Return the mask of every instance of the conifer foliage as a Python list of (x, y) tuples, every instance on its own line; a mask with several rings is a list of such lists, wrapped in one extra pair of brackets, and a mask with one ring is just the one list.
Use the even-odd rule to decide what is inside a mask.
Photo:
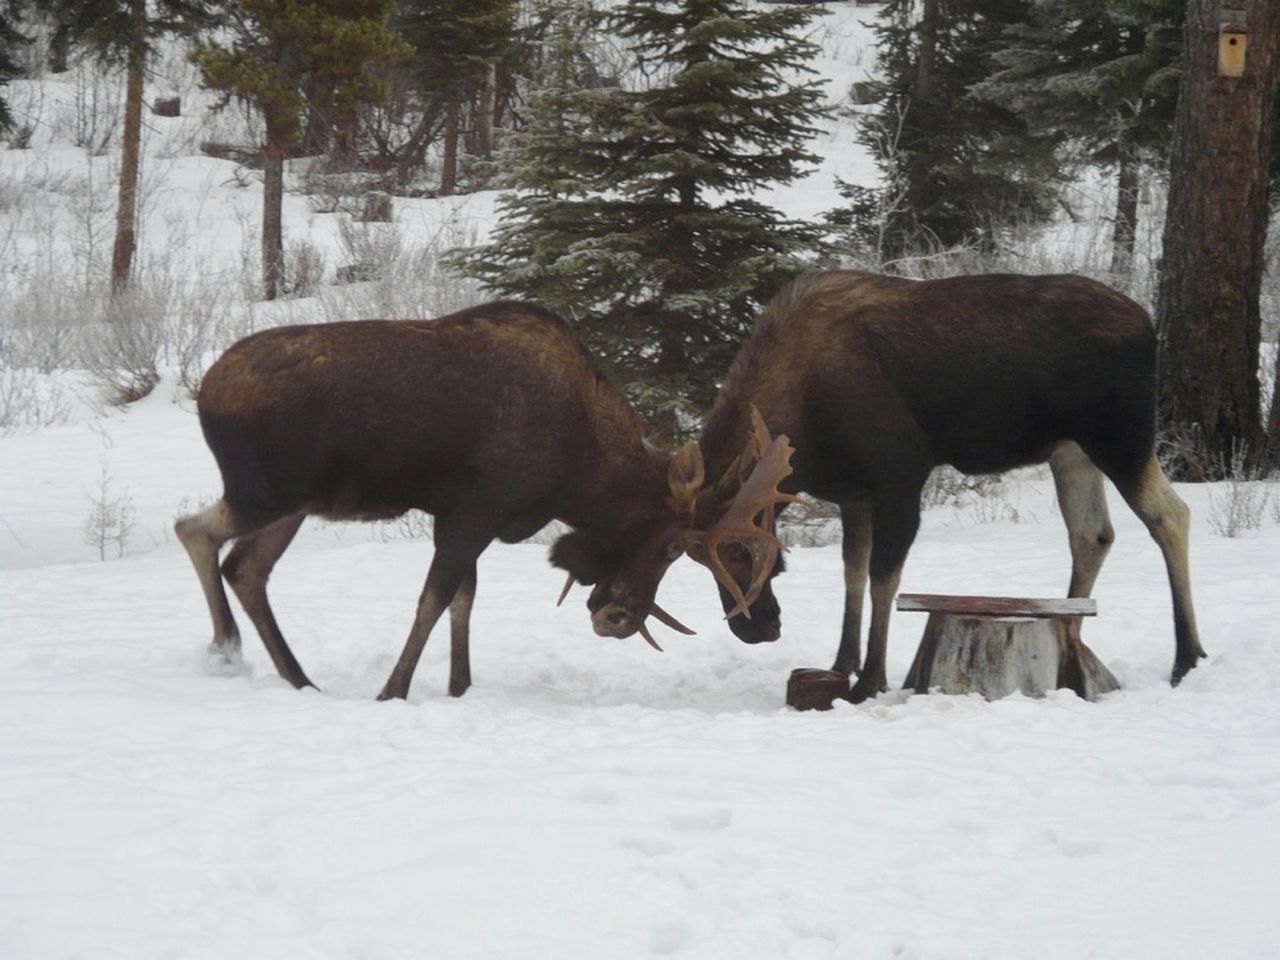
[(636, 401), (650, 414), (704, 408), (760, 305), (805, 264), (817, 246), (819, 233), (751, 197), (755, 188), (793, 182), (816, 160), (803, 146), (824, 110), (820, 85), (806, 64), (817, 50), (802, 34), (819, 10), (811, 6), (756, 6), (736, 0), (645, 0), (595, 14), (576, 11), (592, 27), (606, 30), (636, 52), (635, 73), (625, 85), (586, 89), (572, 84), (571, 51), (563, 51), (564, 70), (532, 99), (529, 127), (499, 161), (514, 191), (501, 203), (502, 219), (489, 245), (458, 253), (457, 264), (503, 294), (531, 298), (576, 319), (584, 335)]
[(846, 186), (843, 191), (854, 209), (835, 213), (833, 220), (849, 227), (855, 245), (874, 245), (880, 258), (891, 259), (920, 250), (966, 244), (993, 247), (996, 227), (1011, 220), (1043, 218), (1048, 212), (1048, 196), (1039, 177), (1026, 176), (1021, 165), (1008, 163), (1010, 155), (1024, 151), (1025, 122), (1010, 109), (976, 94), (972, 87), (992, 74), (995, 53), (1004, 47), (1006, 28), (1026, 20), (1030, 0), (891, 0), (882, 7), (876, 25), (881, 108), (865, 122), (859, 136), (877, 157), (885, 185), (882, 195), (871, 195), (866, 188)]
[(1062, 182), (1086, 165), (1107, 167), (1116, 172), (1117, 194), (1114, 222), (1112, 273), (1125, 274), (1130, 268), (1134, 244), (1140, 170), (1162, 168), (1166, 160), (1178, 89), (1185, 0), (1037, 0), (1025, 22), (1008, 27), (1005, 47), (993, 55), (999, 70), (974, 88), (976, 94), (1016, 112), (1026, 125), (1021, 161), (1031, 174)]
[[(0, 9), (0, 92), (11, 79), (20, 75), (21, 71), (14, 55), (16, 48), (27, 42), (27, 38), (18, 30), (15, 22), (17, 18), (4, 9)], [(12, 125), (12, 118), (6, 100), (0, 95), (0, 134), (8, 133)]]
[(373, 71), (376, 66), (405, 56), (406, 45), (386, 29), (392, 0), (224, 0), (215, 6), (225, 22), (233, 26), (229, 40), (214, 36), (197, 43), (193, 57), (201, 68), (205, 85), (224, 94), (224, 102), (234, 98), (253, 104), (261, 113), (265, 124), (263, 233), (262, 242), (265, 299), (273, 299), (282, 291), (283, 265), (281, 214), (284, 158), (301, 136), (306, 91), (324, 91), (329, 114), (336, 116), (350, 115), (359, 103), (379, 100), (385, 88)]

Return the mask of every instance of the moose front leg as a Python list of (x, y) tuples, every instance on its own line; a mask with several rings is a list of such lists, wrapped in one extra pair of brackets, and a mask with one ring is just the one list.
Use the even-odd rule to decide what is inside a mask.
[(909, 488), (914, 490), (914, 497), (901, 497), (887, 503), (877, 502), (874, 506), (869, 570), (870, 578), (871, 616), (866, 660), (858, 680), (850, 691), (849, 699), (856, 704), (887, 690), (886, 661), (889, 620), (907, 554), (919, 527), (919, 487)]
[(862, 610), (868, 577), (872, 539), (870, 500), (863, 500), (842, 505), (842, 552), (845, 588), (845, 602), (841, 638), (833, 670), (847, 675), (861, 672), (861, 654)]
[[(476, 560), (492, 538), (481, 523), (462, 515), (438, 516), (435, 527), (435, 552), (421, 596), (414, 622), (402, 653), (379, 696), (378, 700), (403, 699), (407, 697), (414, 672), (432, 629), (446, 609), (450, 607), (461, 587), (469, 580), (473, 585)], [(469, 660), (466, 654), (465, 630), (462, 636), (455, 632), (451, 672), (450, 692), (457, 697), (465, 690), (465, 686), (454, 692), (463, 675), (460, 668), (459, 651), (469, 685)], [(469, 616), (470, 600), (458, 605), (456, 616), (464, 620)]]

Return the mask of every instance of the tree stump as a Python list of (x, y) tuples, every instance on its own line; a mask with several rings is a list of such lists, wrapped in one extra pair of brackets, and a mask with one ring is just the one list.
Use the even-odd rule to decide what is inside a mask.
[(1090, 701), (1119, 688), (1119, 683), (1081, 639), (1081, 617), (1096, 615), (1096, 603), (1089, 599), (1036, 599), (903, 594), (898, 597), (898, 610), (927, 611), (930, 616), (904, 687), (923, 693), (933, 689), (945, 694), (980, 693), (990, 701), (1017, 691), (1035, 698), (1050, 690), (1065, 688)]

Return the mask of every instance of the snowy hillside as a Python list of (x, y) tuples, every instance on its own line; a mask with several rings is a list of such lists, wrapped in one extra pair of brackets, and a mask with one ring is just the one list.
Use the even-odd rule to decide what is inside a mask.
[[(1174, 651), (1169, 596), (1159, 551), (1111, 490), (1118, 540), (1095, 591), (1100, 610), (1083, 635), (1125, 687), (1093, 705), (1064, 692), (1043, 700), (891, 695), (818, 715), (783, 708), (787, 672), (833, 658), (843, 599), (839, 546), (794, 549), (778, 589), (785, 629), (780, 643), (748, 648), (728, 633), (707, 571), (682, 559), (665, 579), (660, 601), (698, 636), (660, 635), (666, 653), (592, 634), (581, 588), (557, 609), (560, 580), (539, 544), (495, 545), (482, 557), (472, 626), (474, 687), (460, 700), (446, 697), (447, 630), (432, 637), (408, 702), (372, 702), (402, 647), (432, 548), (409, 524), (307, 525), (271, 581), (284, 634), (321, 691), (296, 692), (278, 680), (258, 640), (246, 632), (244, 670), (227, 675), (206, 663), (209, 622), (194, 573), (171, 533), (172, 520), (221, 492), (173, 351), (153, 394), (124, 408), (103, 408), (82, 372), (6, 369), (0, 399), (16, 384), (46, 412), (0, 437), (0, 957), (6, 960), (339, 960), (680, 957), (749, 960), (1041, 958), (1045, 960), (1262, 960), (1280, 951), (1274, 888), (1280, 845), (1280, 499), (1273, 485), (1180, 487), (1193, 511), (1192, 580), (1208, 659), (1175, 691), (1166, 682)], [(316, 319), (406, 302), (389, 288), (250, 307), (238, 285), (255, 232), (261, 187), (227, 162), (196, 155), (209, 119), (194, 110), (175, 120), (150, 118), (144, 255), (191, 289), (179, 301), (227, 299), (223, 332), (272, 319)], [(111, 156), (92, 159), (58, 126), (29, 150), (0, 152), (0, 290), (10, 306), (76, 287), (75, 265), (100, 254), (113, 204)], [(930, 509), (901, 584), (904, 591), (1061, 596), (1069, 570), (1066, 536), (1043, 471), (1011, 478), (998, 496)], [(773, 200), (793, 215), (813, 215), (837, 202), (830, 177), (867, 178), (873, 169), (841, 119), (814, 144), (824, 167)], [(492, 194), (397, 203), (405, 243), (448, 244), (490, 229)], [(821, 31), (833, 101), (871, 65), (864, 9), (844, 4)], [(336, 267), (342, 252), (337, 221), (295, 194), (286, 197), (286, 238), (309, 238)], [(924, 625), (920, 615), (897, 613), (890, 634), (889, 682), (900, 685)], [(31, 84), (16, 107), (75, 105), (66, 77)], [(200, 100), (176, 60), (158, 72), (155, 91)], [(129, 530), (101, 522), (91, 543), (95, 504), (127, 511)], [(1223, 537), (1233, 504), (1259, 521)], [(466, 297), (455, 285), (431, 296)]]

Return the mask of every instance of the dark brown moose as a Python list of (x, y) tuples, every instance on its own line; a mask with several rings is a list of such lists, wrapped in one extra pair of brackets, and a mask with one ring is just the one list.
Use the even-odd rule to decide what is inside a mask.
[[(1176, 649), (1171, 681), (1176, 685), (1204, 654), (1197, 632), (1189, 581), (1187, 508), (1168, 482), (1154, 455), (1156, 342), (1150, 318), (1139, 305), (1102, 284), (1077, 276), (986, 275), (915, 281), (856, 272), (823, 272), (803, 276), (773, 299), (738, 354), (700, 439), (709, 476), (731, 475), (754, 409), (795, 444), (794, 470), (781, 489), (806, 492), (839, 505), (842, 515), (846, 602), (835, 671), (860, 674), (850, 696), (856, 703), (886, 689), (885, 660), (889, 616), (905, 559), (918, 529), (922, 488), (933, 467), (947, 463), (969, 475), (1049, 461), (1073, 557), (1068, 596), (1087, 597), (1114, 538), (1102, 484), (1107, 476), (1148, 529), (1163, 553), (1172, 594)], [(772, 641), (780, 635), (780, 607), (766, 584), (745, 614), (738, 613), (741, 597), (721, 580), (720, 592), (733, 632), (746, 642)], [(711, 528), (723, 512), (723, 491), (705, 490), (697, 502), (696, 527)], [(738, 585), (757, 577), (740, 545), (725, 547), (725, 563)], [(870, 579), (871, 616), (865, 665), (860, 666), (863, 593)]]
[[(499, 301), (432, 321), (361, 321), (271, 329), (234, 344), (207, 372), (197, 398), (200, 423), (223, 477), (223, 498), (175, 527), (196, 569), (213, 619), (213, 652), (231, 658), (239, 654), (240, 637), (221, 580), (230, 583), (282, 677), (296, 687), (311, 685), (276, 624), (265, 590), (269, 574), (307, 516), (364, 520), (392, 518), (416, 508), (435, 515), (435, 552), (406, 645), (379, 698), (404, 698), (432, 627), (448, 608), (451, 628), (450, 694), (459, 696), (470, 686), (468, 623), (476, 586), (476, 559), (492, 540), (519, 541), (557, 517), (575, 529), (557, 542), (552, 559), (587, 583), (608, 582), (588, 601), (597, 634), (622, 638), (640, 632), (652, 645), (647, 616), (689, 633), (653, 601), (666, 567), (691, 544), (713, 539), (747, 544), (766, 574), (776, 562), (776, 543), (750, 519), (777, 495), (776, 482), (788, 473), (786, 440), (751, 436), (752, 450), (766, 450), (735, 507), (710, 534), (689, 535), (689, 520), (705, 476), (696, 444), (672, 456), (645, 443), (645, 423), (601, 374), (564, 320), (538, 307)], [(219, 550), (230, 539), (235, 543), (219, 569)], [(763, 584), (764, 573), (743, 575)]]

